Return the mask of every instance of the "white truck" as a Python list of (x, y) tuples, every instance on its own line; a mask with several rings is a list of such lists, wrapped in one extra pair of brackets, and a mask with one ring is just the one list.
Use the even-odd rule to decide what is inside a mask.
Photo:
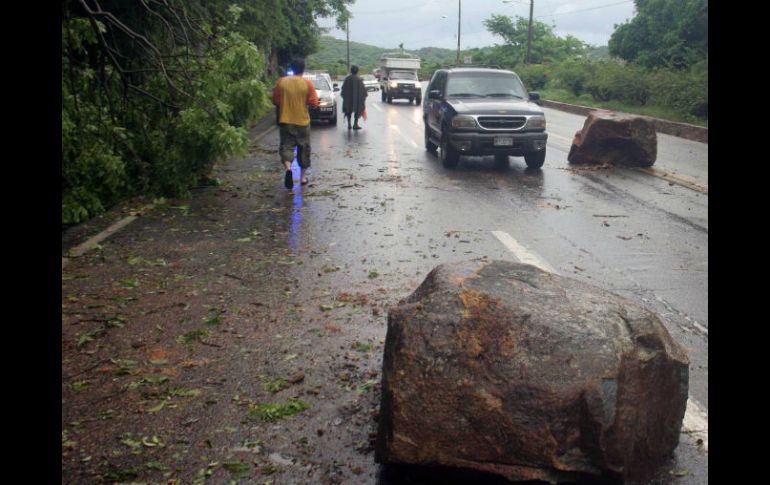
[(392, 99), (407, 99), (409, 102), (414, 101), (416, 105), (420, 105), (422, 100), (422, 95), (421, 84), (418, 77), (418, 71), (420, 67), (420, 59), (416, 57), (405, 57), (401, 54), (384, 54), (381, 58), (380, 78), (381, 94), (382, 101), (387, 102), (392, 104)]

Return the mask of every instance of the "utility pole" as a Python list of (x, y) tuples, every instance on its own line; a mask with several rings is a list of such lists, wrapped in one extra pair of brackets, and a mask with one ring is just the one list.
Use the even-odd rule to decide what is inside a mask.
[(346, 19), (346, 24), (347, 46), (347, 69), (345, 74), (349, 73), (350, 71), (350, 50), (349, 29), (349, 19)]
[(461, 19), (461, 0), (458, 0), (458, 24), (457, 45), (457, 60), (456, 62), (459, 66), (460, 62), (460, 37), (461, 29), (460, 25)]
[(530, 62), (530, 57), (531, 43), (532, 33), (533, 11), (533, 1), (535, 0), (530, 0), (529, 24), (528, 33), (528, 39), (526, 59), (525, 63), (527, 66)]

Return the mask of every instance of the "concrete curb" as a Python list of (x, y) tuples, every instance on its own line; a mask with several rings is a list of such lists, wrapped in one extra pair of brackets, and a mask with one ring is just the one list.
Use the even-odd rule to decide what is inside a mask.
[[(646, 116), (638, 115), (651, 121), (657, 132), (708, 144), (708, 128), (698, 126), (689, 124), (676, 122)], [(595, 108), (558, 102), (547, 100), (541, 100), (541, 105), (547, 107), (575, 114), (587, 116), (590, 112), (600, 108)]]
[[(68, 265), (71, 259), (81, 257), (87, 252), (97, 247), (99, 243), (126, 226), (153, 208), (155, 203), (145, 207), (137, 213), (134, 213), (118, 221), (99, 233), (82, 243), (67, 251), (67, 256), (62, 257), (62, 270)], [(277, 127), (275, 123), (275, 109), (268, 112), (262, 119), (249, 130), (249, 134), (252, 138), (252, 143), (258, 142), (262, 138)]]

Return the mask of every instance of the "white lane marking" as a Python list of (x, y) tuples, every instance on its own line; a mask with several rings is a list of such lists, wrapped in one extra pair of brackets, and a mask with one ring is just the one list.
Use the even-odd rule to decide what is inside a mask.
[(707, 336), (708, 336), (708, 329), (704, 327), (697, 322), (693, 322), (693, 325)]
[(694, 399), (690, 398), (687, 403), (687, 407), (682, 426), (682, 432), (690, 435), (696, 444), (698, 439), (702, 440), (702, 449), (706, 454), (708, 451), (708, 415)]
[[(707, 454), (708, 448), (708, 414), (694, 399), (688, 398), (686, 410), (683, 420), (681, 432), (689, 435), (693, 438), (693, 442)], [(545, 271), (558, 274), (545, 260), (535, 253), (528, 250), (514, 239), (511, 235), (503, 231), (492, 231), (492, 234), (523, 263), (531, 264)], [(702, 445), (697, 444), (698, 439), (702, 440)]]
[(379, 105), (375, 104), (372, 104), (368, 106), (371, 106), (377, 110), (381, 112), (383, 111), (381, 107)]
[(417, 148), (418, 144), (413, 140), (405, 135), (400, 129), (398, 125), (395, 125), (391, 124), (390, 127), (403, 139), (409, 143), (414, 147)]
[(559, 274), (548, 263), (533, 252), (528, 250), (514, 239), (511, 235), (503, 231), (492, 231), (493, 235), (510, 251), (523, 263), (530, 264), (535, 266), (544, 271)]
[(567, 142), (571, 144), (574, 139), (574, 137), (566, 137), (552, 132), (548, 132), (548, 138), (550, 141), (553, 137), (554, 138), (560, 139)]

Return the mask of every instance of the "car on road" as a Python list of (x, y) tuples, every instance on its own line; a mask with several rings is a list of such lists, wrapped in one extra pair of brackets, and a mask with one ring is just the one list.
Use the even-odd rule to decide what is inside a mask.
[(493, 155), (498, 164), (507, 164), (509, 156), (524, 157), (527, 167), (532, 169), (541, 168), (545, 159), (547, 138), (545, 112), (534, 102), (540, 98), (537, 92), (527, 92), (518, 75), (511, 71), (493, 67), (480, 67), (460, 66), (435, 70), (426, 91), (423, 107), (425, 149), (431, 152), (438, 152), (444, 167), (452, 168), (458, 165), (460, 155), (477, 156)]
[(310, 80), (313, 84), (317, 92), (319, 100), (319, 106), (315, 108), (310, 108), (309, 112), (311, 121), (321, 121), (326, 120), (333, 125), (337, 124), (338, 103), (334, 91), (340, 88), (333, 88), (331, 83), (327, 79), (328, 75), (309, 73), (303, 73), (303, 78)]
[(367, 91), (379, 91), (379, 82), (374, 75), (370, 74), (365, 74), (361, 76), (364, 83), (365, 87)]
[(332, 87), (334, 91), (338, 91), (339, 89), (338, 83), (334, 82), (333, 81), (328, 71), (324, 70), (312, 70), (303, 72), (306, 75), (318, 75), (326, 79), (328, 83)]

